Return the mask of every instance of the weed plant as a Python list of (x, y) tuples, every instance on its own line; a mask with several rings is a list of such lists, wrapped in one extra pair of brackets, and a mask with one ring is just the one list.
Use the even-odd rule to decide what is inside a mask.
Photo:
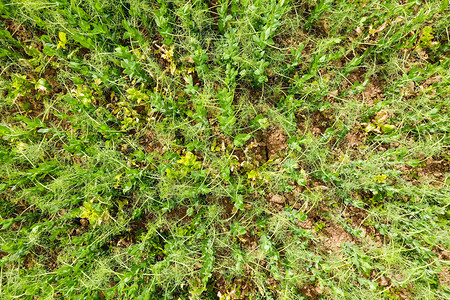
[(448, 1), (358, 1), (228, 0), (76, 1), (72, 0), (22, 1), (0, 0), (0, 294), (4, 299), (450, 299), (449, 279), (450, 131), (449, 12)]

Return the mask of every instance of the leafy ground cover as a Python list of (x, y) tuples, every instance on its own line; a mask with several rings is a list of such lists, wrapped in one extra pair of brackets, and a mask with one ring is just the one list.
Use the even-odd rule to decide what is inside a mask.
[(449, 1), (372, 1), (176, 0), (138, 1), (0, 0), (0, 294), (6, 299), (450, 299), (450, 212), (450, 140)]

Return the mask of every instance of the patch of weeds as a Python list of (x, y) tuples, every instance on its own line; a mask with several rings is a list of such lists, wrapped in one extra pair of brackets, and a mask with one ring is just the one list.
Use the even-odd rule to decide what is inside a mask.
[(448, 43), (448, 1), (374, 1), (357, 6), (343, 1), (163, 1), (84, 1), (14, 2), (0, 1), (0, 217), (0, 289), (4, 298), (207, 299), (420, 298), (448, 298), (448, 196), (449, 192)]

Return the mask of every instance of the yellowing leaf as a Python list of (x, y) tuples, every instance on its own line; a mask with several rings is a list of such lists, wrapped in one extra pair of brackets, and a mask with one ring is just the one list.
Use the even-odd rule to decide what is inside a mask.
[(64, 32), (59, 32), (59, 38), (61, 42), (65, 43), (67, 42), (66, 35)]
[(248, 172), (248, 178), (253, 180), (259, 178), (257, 179), (261, 179), (261, 175), (255, 170), (250, 170), (252, 171)]
[(386, 125), (381, 125), (380, 128), (381, 129), (383, 133), (388, 134), (394, 131), (397, 128), (393, 125), (385, 124)]
[(377, 128), (374, 124), (370, 123), (366, 126), (365, 131), (368, 132), (375, 131)]
[(60, 48), (65, 49), (67, 40), (66, 35), (64, 32), (59, 32), (58, 37), (59, 35), (59, 41), (57, 47), (58, 50)]
[(373, 177), (373, 180), (378, 183), (384, 183), (386, 181), (387, 177), (387, 175), (383, 174), (381, 175), (377, 175)]
[(383, 124), (388, 120), (389, 116), (387, 112), (385, 111), (381, 111), (377, 113), (375, 117), (375, 122), (379, 125)]

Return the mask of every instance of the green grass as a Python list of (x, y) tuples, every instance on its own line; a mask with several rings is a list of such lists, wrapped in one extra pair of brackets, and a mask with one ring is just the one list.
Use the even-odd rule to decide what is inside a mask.
[(18, 1), (0, 0), (0, 295), (6, 299), (429, 299), (449, 299), (450, 113), (448, 1), (264, 1), (260, 0), (178, 1)]

